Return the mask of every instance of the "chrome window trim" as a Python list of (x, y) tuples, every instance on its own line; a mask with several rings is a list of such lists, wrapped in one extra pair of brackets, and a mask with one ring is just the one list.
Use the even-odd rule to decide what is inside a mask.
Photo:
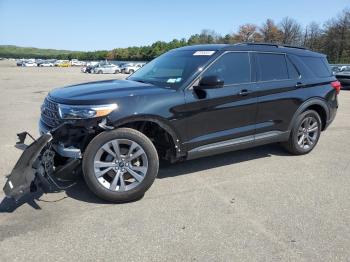
[[(237, 51), (231, 50), (233, 51), (226, 51), (224, 52), (213, 60), (212, 62), (208, 64), (204, 70), (193, 80), (183, 89), (186, 90), (192, 90), (195, 84), (210, 67), (224, 55), (228, 53), (248, 53), (249, 57), (250, 71), (250, 77), (252, 80), (252, 66), (251, 55), (249, 54), (256, 54), (260, 53), (271, 54), (284, 55), (285, 57), (288, 75), (289, 75), (289, 73), (287, 63), (287, 59), (289, 59), (290, 63), (294, 66), (297, 71), (299, 75), (299, 78), (293, 78), (281, 79), (271, 80), (259, 81), (259, 80), (241, 83), (239, 83), (224, 85), (224, 87), (234, 86), (248, 84), (254, 84), (270, 82), (278, 82), (292, 80), (299, 80), (303, 77), (302, 76), (300, 72), (292, 61), (288, 58), (288, 54), (284, 52), (280, 52), (260, 51)], [(256, 66), (258, 66), (257, 61), (256, 62)]]

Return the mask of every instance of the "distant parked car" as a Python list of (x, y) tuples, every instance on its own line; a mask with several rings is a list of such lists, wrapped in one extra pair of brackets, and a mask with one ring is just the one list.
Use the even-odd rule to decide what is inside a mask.
[(333, 73), (333, 75), (337, 75), (335, 74), (341, 71), (341, 70), (339, 66), (331, 66), (331, 69)]
[(350, 87), (350, 70), (346, 71), (342, 71), (335, 74), (337, 75), (335, 75), (337, 79), (342, 85), (344, 88), (344, 86), (349, 87)]
[(54, 62), (54, 66), (58, 66), (59, 64), (63, 62), (63, 60), (57, 60)]
[(54, 65), (54, 63), (46, 61), (41, 63), (38, 65), (41, 67), (53, 67)]
[(56, 63), (55, 61), (54, 66), (63, 67), (67, 67), (71, 66), (70, 61), (68, 60), (56, 60)]
[(71, 61), (65, 60), (63, 61), (56, 66), (60, 67), (70, 67), (71, 66), (70, 62)]
[(84, 66), (85, 64), (85, 62), (77, 60), (78, 59), (72, 59), (70, 63), (71, 63), (71, 66)]
[(350, 71), (350, 65), (345, 65), (340, 67), (340, 71)]
[(35, 62), (37, 65), (38, 66), (42, 65), (41, 64), (46, 62), (46, 60), (40, 59), (36, 59)]
[(24, 67), (37, 67), (37, 64), (35, 62), (27, 61), (29, 62), (25, 62), (21, 65)]
[(121, 68), (121, 72), (127, 74), (132, 74), (143, 66), (143, 64), (141, 63), (134, 64), (132, 63), (127, 63), (129, 64), (124, 64)]
[(121, 71), (120, 67), (116, 65), (112, 64), (103, 64), (105, 65), (100, 65), (96, 66), (93, 70), (94, 73), (101, 74), (106, 74), (110, 73), (113, 74), (120, 73)]
[(93, 73), (94, 68), (99, 65), (97, 64), (98, 65), (93, 64), (89, 64), (91, 65), (87, 65), (87, 66), (82, 68), (81, 71), (84, 73)]
[(24, 66), (22, 65), (26, 62), (22, 60), (17, 60), (16, 63), (17, 66)]

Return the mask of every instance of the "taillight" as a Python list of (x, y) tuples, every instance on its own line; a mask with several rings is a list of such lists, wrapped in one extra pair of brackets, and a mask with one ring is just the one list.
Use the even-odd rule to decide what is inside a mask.
[(335, 89), (337, 94), (339, 94), (341, 87), (341, 83), (338, 81), (333, 81), (332, 83), (331, 81), (331, 86)]

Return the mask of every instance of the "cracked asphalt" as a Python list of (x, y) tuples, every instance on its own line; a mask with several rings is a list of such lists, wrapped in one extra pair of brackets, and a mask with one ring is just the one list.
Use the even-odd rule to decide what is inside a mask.
[[(161, 168), (158, 179), (142, 199), (136, 202), (118, 205), (104, 202), (90, 193), (81, 179), (75, 187), (64, 192), (41, 195), (37, 194), (17, 204), (7, 199), (0, 192), (0, 261), (178, 261), (350, 261), (350, 91), (345, 90), (340, 93), (340, 107), (334, 123), (323, 133), (315, 150), (307, 156), (290, 156), (278, 145), (271, 145), (194, 160)], [(14, 146), (17, 132), (27, 130), (36, 135), (41, 103), (50, 89), (68, 84), (123, 77), (123, 75), (93, 75), (80, 73), (79, 68), (17, 68), (12, 63), (1, 61), (0, 66), (0, 180), (2, 184), (21, 153)]]

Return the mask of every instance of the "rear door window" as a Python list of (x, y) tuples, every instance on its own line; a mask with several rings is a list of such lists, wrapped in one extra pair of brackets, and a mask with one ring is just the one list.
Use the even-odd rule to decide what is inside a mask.
[(289, 78), (291, 79), (295, 79), (300, 78), (300, 74), (293, 63), (292, 63), (288, 57), (287, 58), (287, 63)]
[(262, 53), (257, 53), (257, 64), (259, 69), (258, 78), (261, 81), (267, 81), (284, 80), (289, 79), (287, 64), (286, 59), (284, 54)]

